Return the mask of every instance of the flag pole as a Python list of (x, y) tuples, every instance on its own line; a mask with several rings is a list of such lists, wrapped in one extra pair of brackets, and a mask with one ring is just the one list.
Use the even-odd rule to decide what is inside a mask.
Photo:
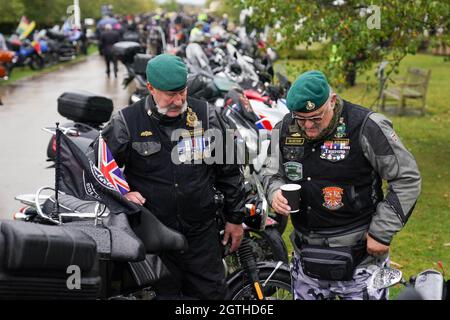
[(59, 215), (60, 211), (58, 193), (59, 195), (59, 183), (61, 176), (61, 169), (60, 165), (61, 159), (61, 136), (62, 132), (59, 128), (59, 122), (56, 122), (56, 130), (55, 135), (56, 139), (55, 143), (56, 145), (55, 166), (55, 200), (56, 212), (55, 210), (56, 215)]
[(103, 139), (102, 136), (102, 130), (99, 130), (98, 150), (97, 157), (98, 157), (97, 166), (99, 170), (101, 170), (102, 152), (102, 145), (101, 140)]

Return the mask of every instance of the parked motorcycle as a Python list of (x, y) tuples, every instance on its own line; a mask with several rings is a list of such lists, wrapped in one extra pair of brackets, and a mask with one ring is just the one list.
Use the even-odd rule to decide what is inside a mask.
[(0, 50), (0, 79), (7, 79), (10, 73), (10, 71), (14, 63), (16, 62), (17, 58), (14, 52), (12, 51)]
[[(17, 57), (16, 57), (14, 52), (12, 51), (0, 50), (0, 80), (7, 80), (9, 76), (11, 70), (13, 66), (16, 61)], [(3, 103), (0, 96), (0, 105), (3, 105)]]
[(17, 59), (15, 63), (14, 62), (14, 67), (18, 67), (29, 66), (33, 70), (41, 70), (44, 66), (44, 60), (35, 49), (32, 44), (30, 40), (27, 39), (22, 41), (17, 38), (13, 38), (6, 42), (10, 50), (15, 52)]
[(379, 290), (391, 287), (399, 283), (403, 285), (406, 288), (398, 295), (397, 300), (450, 300), (450, 296), (449, 292), (450, 288), (450, 280), (446, 280), (441, 272), (433, 269), (424, 270), (416, 276), (412, 277), (407, 281), (404, 279), (401, 271), (390, 267), (384, 267), (376, 270), (372, 275), (368, 282), (368, 290)]
[[(98, 137), (99, 133), (103, 126), (110, 118), (113, 111), (113, 104), (112, 100), (107, 98), (83, 91), (64, 92), (58, 99), (58, 113), (72, 121), (61, 125), (60, 128), (83, 152), (86, 152), (90, 144)], [(48, 127), (43, 129), (48, 132), (53, 133), (47, 148), (47, 153), (48, 161), (55, 161), (56, 145), (55, 128)]]
[[(45, 195), (44, 191), (54, 189), (43, 187), (34, 195), (20, 195), (15, 198), (27, 206), (14, 215), (15, 221), (0, 221), (0, 249), (0, 258), (5, 268), (0, 267), (0, 299), (51, 299), (165, 299), (157, 296), (151, 285), (162, 281), (171, 275), (157, 256), (160, 252), (172, 250), (186, 250), (187, 246), (185, 238), (180, 234), (162, 225), (149, 211), (145, 210), (136, 215), (112, 214), (94, 202), (86, 202), (60, 193), (59, 197), (60, 213), (55, 215), (55, 200), (53, 196)], [(227, 267), (227, 281), (229, 288), (227, 299), (237, 300), (288, 299), (292, 297), (290, 283), (289, 267), (281, 261), (257, 261), (249, 239), (245, 238), (237, 252), (231, 253), (224, 247), (224, 262), (231, 258), (238, 262), (232, 270)], [(68, 266), (81, 265), (81, 289), (72, 291), (66, 287)], [(20, 247), (15, 252), (11, 251), (13, 247)], [(264, 217), (262, 210), (258, 215)], [(41, 255), (43, 249), (46, 254)], [(17, 277), (18, 271), (21, 277)]]
[[(54, 199), (45, 196), (43, 192), (49, 188), (40, 188), (34, 198), (26, 195), (16, 197), (22, 202), (29, 205), (23, 214), (14, 215), (17, 221), (0, 220), (0, 299), (152, 299), (155, 295), (151, 286), (169, 276), (156, 254), (165, 251), (182, 251), (187, 249), (187, 241), (181, 234), (166, 227), (147, 210), (143, 210), (131, 216), (124, 214), (110, 214), (93, 202), (87, 204), (88, 212), (72, 211), (69, 207), (80, 200), (60, 194), (61, 214), (54, 214)], [(78, 287), (69, 281), (70, 273), (77, 269), (80, 276)]]

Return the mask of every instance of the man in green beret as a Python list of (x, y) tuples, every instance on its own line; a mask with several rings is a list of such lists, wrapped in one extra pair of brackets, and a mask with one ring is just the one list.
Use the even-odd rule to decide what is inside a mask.
[[(187, 97), (187, 67), (179, 57), (167, 54), (161, 54), (149, 60), (146, 71), (147, 75), (149, 96), (119, 111), (104, 129), (103, 135), (119, 167), (125, 166), (124, 175), (132, 191), (124, 196), (129, 200), (146, 207), (167, 226), (180, 232), (187, 238), (189, 247), (186, 252), (163, 252), (161, 258), (171, 273), (171, 277), (155, 285), (158, 294), (163, 297), (171, 298), (222, 299), (226, 298), (226, 287), (221, 245), (230, 241), (232, 252), (238, 248), (243, 236), (243, 214), (241, 209), (244, 205), (244, 178), (238, 165), (213, 163), (205, 160), (211, 157), (211, 143), (204, 133), (211, 128), (223, 131), (214, 108), (205, 102)], [(215, 217), (216, 212), (215, 193), (216, 188), (225, 195), (224, 215), (226, 220), (224, 235), (221, 243)], [(183, 132), (188, 136), (179, 137), (178, 132)]]
[[(294, 228), (291, 238), (295, 249), (292, 273), (295, 299), (332, 299), (338, 296), (342, 299), (383, 299), (387, 297), (387, 290), (372, 290), (366, 284), (375, 269), (385, 266), (388, 260), (389, 247), (395, 233), (402, 229), (412, 212), (420, 192), (421, 180), (419, 171), (414, 158), (403, 145), (394, 130), (391, 122), (384, 116), (344, 100), (333, 91), (323, 73), (319, 71), (309, 71), (300, 75), (289, 90), (287, 97), (287, 106), (290, 111), (275, 128), (279, 133), (279, 140), (271, 141), (278, 144), (280, 154), (272, 157), (265, 178), (268, 198), (275, 211), (282, 215), (290, 215)], [(279, 188), (285, 184), (300, 184), (300, 210), (294, 213)], [(387, 195), (383, 195), (382, 180), (388, 181)]]

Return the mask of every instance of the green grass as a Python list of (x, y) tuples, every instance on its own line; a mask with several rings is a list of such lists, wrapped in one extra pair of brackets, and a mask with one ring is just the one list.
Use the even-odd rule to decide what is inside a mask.
[[(414, 155), (420, 168), (422, 179), (422, 191), (414, 212), (403, 230), (396, 235), (391, 245), (391, 260), (398, 264), (406, 279), (425, 269), (432, 268), (440, 270), (436, 262), (441, 261), (447, 273), (450, 273), (450, 149), (448, 142), (450, 135), (450, 106), (448, 98), (448, 93), (450, 89), (450, 63), (442, 57), (421, 54), (413, 56), (407, 56), (400, 65), (400, 75), (405, 75), (407, 67), (418, 67), (432, 70), (427, 99), (427, 112), (425, 116), (406, 116), (402, 117), (386, 114), (393, 122), (396, 131), (404, 144)], [(377, 88), (367, 92), (367, 86), (377, 84), (373, 78), (368, 84), (365, 76), (374, 74), (375, 69), (358, 76), (356, 86), (337, 92), (345, 99), (364, 106), (370, 106), (377, 99)], [(306, 60), (294, 60), (281, 62), (282, 69), (286, 70), (290, 80), (294, 80), (302, 70), (307, 70), (312, 61)], [(288, 238), (293, 226), (289, 225), (283, 237), (292, 252), (292, 247)], [(395, 288), (391, 291), (391, 296), (395, 296), (399, 290)]]
[[(0, 86), (5, 85), (3, 86), (9, 85), (19, 80), (23, 80), (37, 75), (49, 73), (58, 70), (60, 67), (73, 64), (85, 59), (87, 57), (83, 55), (78, 55), (75, 59), (68, 61), (59, 63), (51, 66), (47, 66), (40, 70), (33, 70), (29, 67), (20, 67), (14, 68), (8, 80), (0, 81)], [(88, 56), (99, 51), (96, 46), (92, 45), (88, 47)]]

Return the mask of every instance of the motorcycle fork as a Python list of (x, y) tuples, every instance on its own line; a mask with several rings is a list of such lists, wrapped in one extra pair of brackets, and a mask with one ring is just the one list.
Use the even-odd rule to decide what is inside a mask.
[(253, 292), (255, 293), (258, 300), (263, 300), (265, 299), (256, 266), (256, 260), (251, 247), (250, 243), (250, 239), (244, 237), (239, 248), (236, 253), (240, 264), (245, 272), (249, 280), (252, 285)]

